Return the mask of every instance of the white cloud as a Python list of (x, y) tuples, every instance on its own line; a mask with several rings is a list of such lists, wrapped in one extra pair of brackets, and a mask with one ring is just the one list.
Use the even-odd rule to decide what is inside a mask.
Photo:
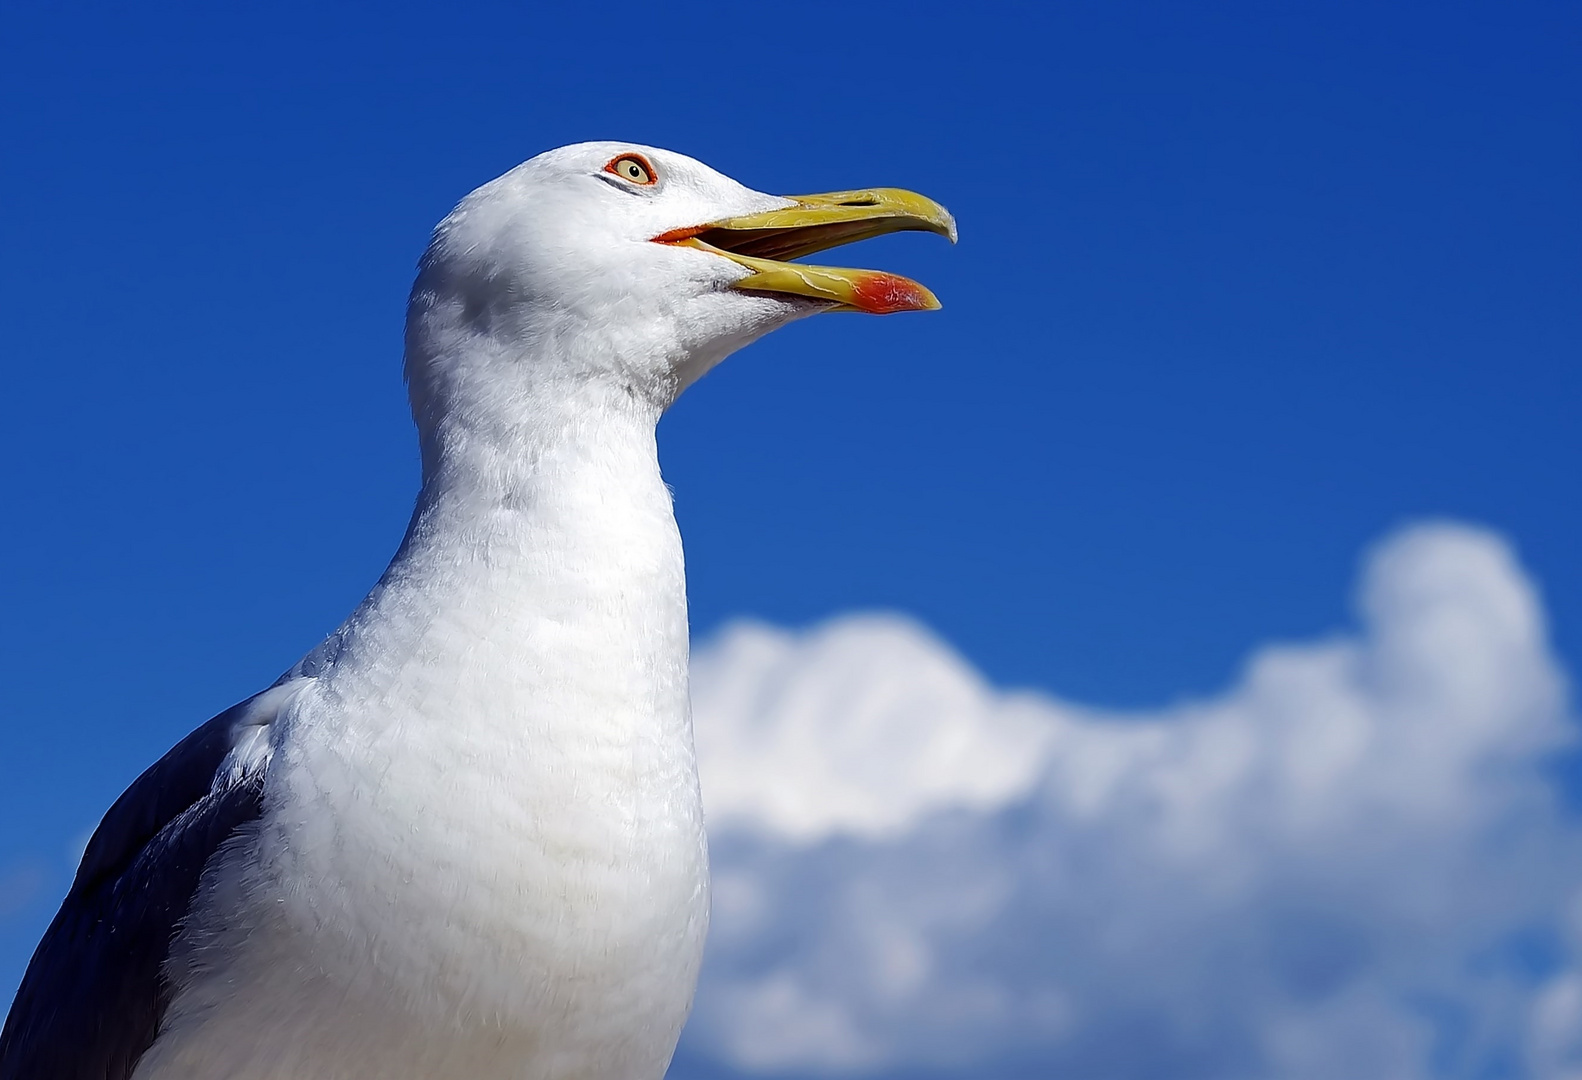
[(907, 830), (925, 813), (948, 805), (992, 810), (1026, 793), (1035, 784), (1051, 736), (1041, 700), (998, 695), (962, 660), (917, 626), (894, 617), (853, 615), (802, 638), (760, 623), (737, 623), (693, 660), (694, 706), (702, 736), (699, 743), (712, 823), (758, 825), (781, 837), (811, 843), (841, 832), (879, 838)]
[(894, 616), (848, 617), (799, 636), (751, 623), (728, 629), (696, 659), (696, 724), (717, 867), (715, 931), (686, 1054), (744, 1071), (879, 1073), (923, 1066), (970, 1069), (975, 1076), (1378, 1078), (1487, 1075), (1582, 1076), (1582, 919), (1564, 915), (1582, 889), (1582, 832), (1560, 809), (1544, 763), (1575, 737), (1536, 593), (1499, 538), (1470, 528), (1434, 524), (1395, 535), (1367, 561), (1355, 636), (1261, 649), (1224, 695), (1147, 714), (1113, 715), (1030, 694), (1001, 694), (918, 625)]

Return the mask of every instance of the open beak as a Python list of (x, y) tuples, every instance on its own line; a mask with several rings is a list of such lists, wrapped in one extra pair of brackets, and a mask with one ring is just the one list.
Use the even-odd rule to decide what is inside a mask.
[(917, 310), (934, 310), (942, 306), (932, 292), (913, 280), (879, 271), (810, 265), (785, 261), (841, 245), (899, 231), (930, 231), (957, 241), (955, 220), (942, 206), (916, 193), (899, 189), (873, 189), (793, 197), (793, 206), (670, 232), (654, 238), (658, 242), (687, 246), (720, 255), (754, 271), (733, 285), (738, 290), (796, 295), (831, 302), (831, 309), (881, 314)]

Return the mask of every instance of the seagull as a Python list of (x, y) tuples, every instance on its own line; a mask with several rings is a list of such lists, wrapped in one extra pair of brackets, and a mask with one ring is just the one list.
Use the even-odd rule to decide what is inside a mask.
[(404, 368), (421, 449), (422, 483), (408, 530), (387, 570), (346, 622), (270, 687), (202, 724), (139, 777), (111, 807), (90, 840), (68, 895), (35, 951), (0, 1035), (0, 1080), (658, 1080), (666, 1071), (692, 1000), (709, 918), (707, 853), (689, 715), (687, 622), (682, 545), (656, 455), (656, 421), (679, 394), (736, 349), (791, 321), (828, 310), (885, 314), (940, 306), (924, 286), (895, 274), (788, 262), (840, 244), (907, 229), (957, 237), (953, 218), (937, 203), (904, 189), (874, 189), (788, 198), (754, 191), (689, 157), (652, 147), (596, 141), (545, 152), (470, 193), (438, 226), (421, 261), (407, 312)]

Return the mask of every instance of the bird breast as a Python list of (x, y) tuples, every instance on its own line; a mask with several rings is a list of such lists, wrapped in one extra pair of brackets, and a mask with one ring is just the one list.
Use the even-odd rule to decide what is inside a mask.
[[(690, 1004), (707, 926), (707, 865), (688, 706), (686, 616), (679, 541), (667, 504), (620, 501), (625, 522), (571, 545), (562, 536), (530, 535), (460, 551), (409, 552), (344, 629), (340, 655), (295, 699), (276, 736), (262, 821), (215, 879), (242, 883), (214, 896), (188, 921), (172, 1040), (161, 1051), (171, 1061), (187, 1029), (188, 1066), (224, 1075), (232, 1057), (282, 1062), (280, 1077), (339, 1076), (322, 1063), (359, 1060), (348, 1076), (661, 1077)], [(367, 1031), (347, 1031), (346, 1016), (359, 1017)]]
[(479, 573), (442, 590), (449, 602), (398, 627), (385, 620), (376, 666), (337, 671), (322, 694), (305, 696), (293, 736), (283, 748), (273, 858), (304, 925), (331, 924), (349, 963), (362, 965), (363, 941), (378, 941), (391, 977), (404, 985), (430, 985), (450, 1001), (514, 1013), (564, 1008), (583, 982), (673, 970), (678, 980), (694, 972), (706, 911), (706, 863), (687, 697), (684, 599), (652, 568), (637, 568), (618, 589), (589, 587), (574, 606), (544, 602), (550, 574)]

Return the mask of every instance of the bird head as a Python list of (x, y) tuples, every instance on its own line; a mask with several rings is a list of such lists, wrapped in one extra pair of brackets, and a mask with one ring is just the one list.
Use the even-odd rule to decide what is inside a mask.
[(664, 408), (687, 386), (732, 352), (789, 321), (824, 311), (854, 311), (880, 314), (938, 308), (934, 295), (913, 280), (877, 271), (815, 266), (789, 261), (835, 246), (900, 230), (925, 230), (956, 239), (955, 221), (941, 206), (915, 193), (885, 188), (788, 198), (754, 191), (685, 155), (628, 143), (594, 141), (544, 152), (468, 195), (436, 229), (414, 286), (408, 320), (407, 365), (415, 412), (443, 409), (456, 397), (524, 397), (571, 391), (578, 383), (603, 382)]

